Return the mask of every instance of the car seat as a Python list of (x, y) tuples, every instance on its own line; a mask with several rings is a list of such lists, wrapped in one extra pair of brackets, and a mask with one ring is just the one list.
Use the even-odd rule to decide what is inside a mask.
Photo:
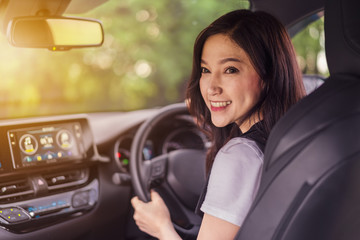
[(323, 85), (302, 100), (289, 111), (276, 125), (270, 135), (265, 149), (264, 170), (263, 176), (258, 194), (244, 223), (237, 234), (236, 239), (241, 240), (324, 240), (345, 240), (360, 239), (360, 26), (360, 1), (354, 0), (326, 0), (325, 5), (325, 39), (326, 53), (330, 75)]

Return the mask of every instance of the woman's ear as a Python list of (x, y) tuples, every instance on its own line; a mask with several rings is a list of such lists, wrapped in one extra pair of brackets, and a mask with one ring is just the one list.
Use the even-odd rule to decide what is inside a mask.
[(188, 98), (186, 100), (185, 98), (185, 103), (187, 108), (189, 109), (191, 100), (192, 99)]

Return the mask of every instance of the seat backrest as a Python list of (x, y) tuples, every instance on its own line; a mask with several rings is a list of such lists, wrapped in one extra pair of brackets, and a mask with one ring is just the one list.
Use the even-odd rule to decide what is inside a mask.
[(276, 239), (297, 240), (342, 239), (351, 240), (360, 238), (360, 105), (360, 24), (360, 0), (327, 0), (325, 6), (325, 39), (327, 59), (330, 73), (330, 77), (326, 79), (324, 84), (292, 108), (277, 124), (271, 133), (265, 149), (265, 168), (258, 195), (247, 217), (236, 238), (242, 240), (259, 240)]

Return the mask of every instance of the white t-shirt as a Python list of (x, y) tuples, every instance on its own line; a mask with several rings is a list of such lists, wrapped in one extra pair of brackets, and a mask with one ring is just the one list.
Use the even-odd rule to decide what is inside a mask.
[(220, 149), (215, 158), (211, 171), (205, 199), (200, 209), (203, 212), (234, 224), (238, 226), (241, 226), (249, 210), (258, 190), (261, 178), (263, 163), (263, 153), (254, 141), (246, 138), (238, 137), (232, 139)]

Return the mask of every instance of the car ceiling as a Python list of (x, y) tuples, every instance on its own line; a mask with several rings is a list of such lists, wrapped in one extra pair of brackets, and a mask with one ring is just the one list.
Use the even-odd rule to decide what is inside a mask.
[[(282, 23), (288, 27), (292, 26), (294, 24), (305, 16), (311, 15), (322, 10), (324, 6), (324, 0), (250, 0), (251, 4), (251, 10), (260, 10), (265, 11), (277, 17)], [(286, 9), (286, 11), (283, 10)]]

